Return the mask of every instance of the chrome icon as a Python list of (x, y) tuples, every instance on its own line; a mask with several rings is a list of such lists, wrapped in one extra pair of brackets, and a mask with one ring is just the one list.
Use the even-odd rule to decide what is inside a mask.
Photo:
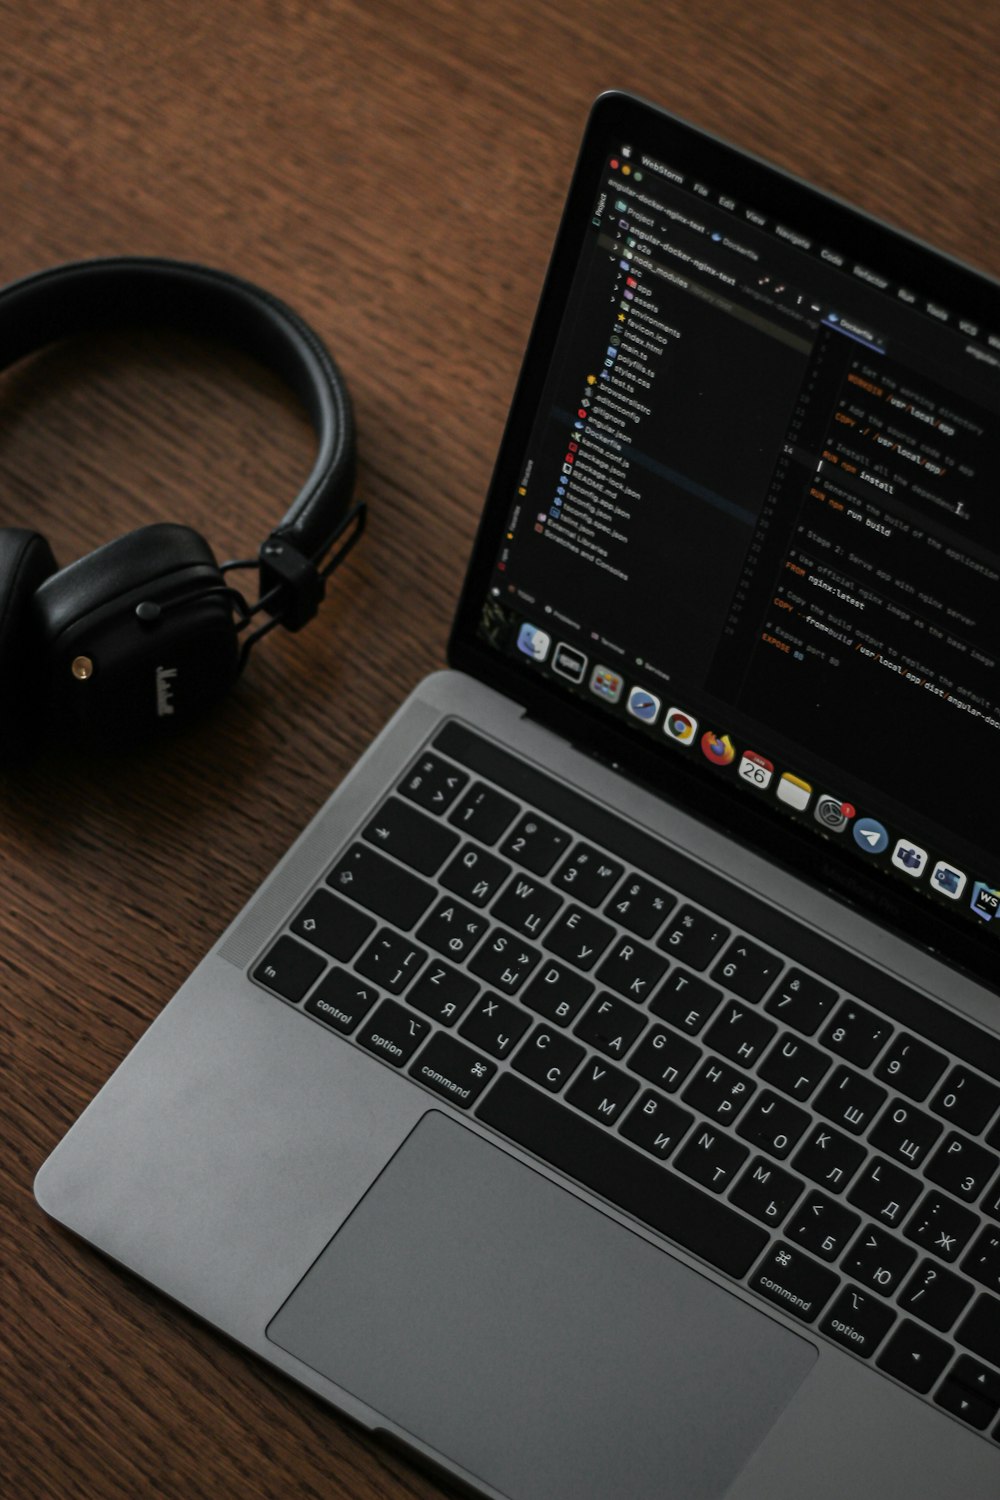
[(699, 721), (675, 706), (667, 710), (664, 722), (664, 732), (676, 741), (682, 744), (690, 744), (696, 735)]

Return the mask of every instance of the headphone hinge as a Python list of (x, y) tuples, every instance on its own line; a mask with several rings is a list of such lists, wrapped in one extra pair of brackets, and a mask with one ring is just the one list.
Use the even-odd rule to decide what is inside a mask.
[(312, 559), (305, 557), (287, 541), (272, 536), (262, 544), (259, 555), (260, 597), (263, 607), (289, 631), (298, 631), (314, 617), (325, 594), (325, 582)]

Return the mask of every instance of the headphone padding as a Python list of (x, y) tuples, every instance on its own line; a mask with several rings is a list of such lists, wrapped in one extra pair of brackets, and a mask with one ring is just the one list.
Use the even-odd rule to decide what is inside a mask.
[(61, 570), (40, 591), (35, 604), (41, 640), (48, 649), (73, 624), (144, 585), (152, 592), (191, 569), (199, 567), (221, 584), (216, 561), (208, 543), (193, 529), (178, 523), (151, 523), (110, 541)]
[(37, 531), (20, 528), (0, 528), (0, 764), (15, 763), (29, 752), (39, 729), (40, 706), (37, 700), (43, 677), (42, 640), (34, 615), (34, 596), (40, 585), (57, 571), (57, 564), (47, 540)]
[(232, 595), (206, 541), (190, 527), (155, 522), (114, 540), (47, 579), (34, 595), (33, 611), (45, 665), (47, 732), (60, 742), (121, 749), (177, 731), (221, 698), (239, 675), (240, 651)]

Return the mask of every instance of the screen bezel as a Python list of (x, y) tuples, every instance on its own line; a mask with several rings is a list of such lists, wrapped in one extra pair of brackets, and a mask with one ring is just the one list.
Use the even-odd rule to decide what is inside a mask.
[(740, 199), (869, 265), (887, 269), (917, 295), (940, 300), (994, 328), (1000, 328), (1000, 283), (779, 169), (633, 96), (616, 91), (600, 96), (590, 113), (513, 399), (449, 640), (448, 662), (516, 700), (532, 716), (584, 751), (609, 762), (620, 771), (900, 935), (963, 969), (1000, 994), (996, 937), (985, 924), (981, 929), (875, 872), (801, 825), (751, 803), (741, 788), (722, 779), (707, 782), (681, 754), (655, 751), (585, 700), (571, 700), (485, 644), (476, 632), (509, 506), (548, 370), (547, 354), (558, 332), (608, 151), (614, 142), (635, 141), (646, 151), (721, 188), (738, 181)]

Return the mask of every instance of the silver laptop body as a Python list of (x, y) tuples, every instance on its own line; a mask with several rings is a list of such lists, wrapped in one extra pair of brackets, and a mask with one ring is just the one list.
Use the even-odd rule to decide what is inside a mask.
[[(1000, 296), (994, 285), (626, 95), (605, 95), (591, 117), (455, 626), (451, 663), (412, 694), (40, 1169), (35, 1195), (51, 1217), (358, 1422), (476, 1493), (508, 1500), (844, 1500), (995, 1500), (1000, 1490), (1000, 1034), (996, 1017), (996, 799), (970, 815), (962, 768), (991, 739), (990, 626), (977, 612), (1000, 537), (984, 510), (1000, 412)], [(864, 724), (878, 712), (952, 747), (939, 800)], [(699, 412), (722, 407), (738, 390), (744, 414), (694, 473)], [(730, 601), (711, 657), (701, 607), (717, 582)], [(916, 546), (949, 554), (935, 592)], [(688, 514), (713, 584), (692, 579)], [(841, 693), (858, 704), (854, 729), (831, 728)], [(743, 454), (746, 423), (786, 435)], [(882, 568), (880, 549), (896, 543), (911, 572)], [(800, 691), (801, 737), (780, 715)]]

